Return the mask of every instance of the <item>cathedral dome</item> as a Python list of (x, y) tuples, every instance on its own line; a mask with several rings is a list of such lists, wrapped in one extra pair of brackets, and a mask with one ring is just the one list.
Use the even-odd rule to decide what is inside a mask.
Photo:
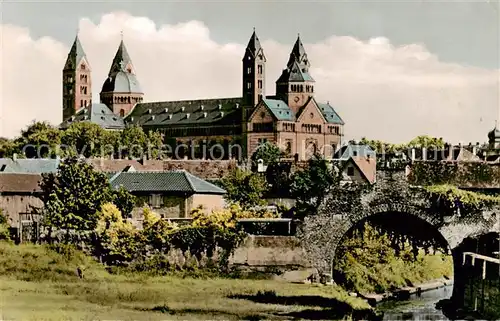
[(113, 75), (109, 76), (104, 83), (102, 88), (102, 92), (130, 93), (143, 93), (141, 87), (137, 78), (134, 74), (126, 71), (119, 71)]
[(496, 128), (498, 127), (496, 125), (495, 128), (491, 131), (488, 133), (488, 137), (490, 141), (496, 140), (500, 140), (500, 129)]

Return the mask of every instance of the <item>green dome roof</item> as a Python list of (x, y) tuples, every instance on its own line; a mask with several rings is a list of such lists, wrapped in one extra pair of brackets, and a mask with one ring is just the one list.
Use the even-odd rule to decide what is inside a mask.
[(133, 74), (126, 71), (119, 71), (113, 75), (109, 76), (104, 83), (102, 88), (102, 92), (132, 93), (143, 93), (137, 77)]

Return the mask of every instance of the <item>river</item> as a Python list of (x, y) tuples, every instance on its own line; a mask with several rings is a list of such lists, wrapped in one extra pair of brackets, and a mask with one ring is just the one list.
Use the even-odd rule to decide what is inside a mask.
[(440, 311), (434, 307), (439, 300), (450, 298), (452, 294), (453, 284), (439, 289), (423, 292), (420, 296), (412, 295), (411, 300), (401, 301), (389, 301), (383, 302), (377, 305), (377, 309), (384, 312), (384, 316), (383, 320), (450, 320)]

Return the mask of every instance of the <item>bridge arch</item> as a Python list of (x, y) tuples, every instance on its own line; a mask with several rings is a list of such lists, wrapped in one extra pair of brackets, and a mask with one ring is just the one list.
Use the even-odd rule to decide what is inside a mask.
[(299, 236), (311, 265), (317, 268), (320, 272), (329, 273), (338, 248), (349, 231), (362, 222), (374, 217), (391, 213), (399, 213), (425, 222), (427, 227), (435, 232), (436, 237), (447, 243), (452, 252), (467, 237), (482, 234), (492, 229), (495, 223), (488, 219), (489, 213), (483, 210), (483, 215), (464, 219), (456, 213), (452, 216), (446, 216), (450, 213), (441, 213), (422, 188), (410, 186), (407, 182), (405, 172), (381, 171), (377, 173), (377, 183), (370, 188), (351, 193), (347, 190), (343, 193), (338, 190), (332, 191), (321, 204), (317, 212), (306, 217), (299, 231)]

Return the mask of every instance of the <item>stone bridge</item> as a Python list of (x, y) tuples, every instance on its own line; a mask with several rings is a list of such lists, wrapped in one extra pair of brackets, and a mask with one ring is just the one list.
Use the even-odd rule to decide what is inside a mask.
[(480, 209), (473, 214), (463, 215), (457, 210), (443, 210), (436, 199), (431, 197), (428, 191), (422, 187), (410, 184), (405, 170), (385, 170), (377, 171), (377, 182), (371, 187), (361, 190), (346, 190), (341, 193), (331, 193), (323, 202), (319, 209), (317, 214), (306, 217), (298, 235), (305, 250), (309, 262), (321, 272), (330, 273), (337, 249), (342, 242), (345, 235), (355, 227), (367, 220), (376, 220), (402, 231), (411, 233), (420, 237), (435, 240), (452, 251), (455, 263), (459, 262), (461, 255), (460, 246), (465, 239), (497, 230), (497, 217), (500, 212), (500, 207), (496, 205), (490, 208)]

